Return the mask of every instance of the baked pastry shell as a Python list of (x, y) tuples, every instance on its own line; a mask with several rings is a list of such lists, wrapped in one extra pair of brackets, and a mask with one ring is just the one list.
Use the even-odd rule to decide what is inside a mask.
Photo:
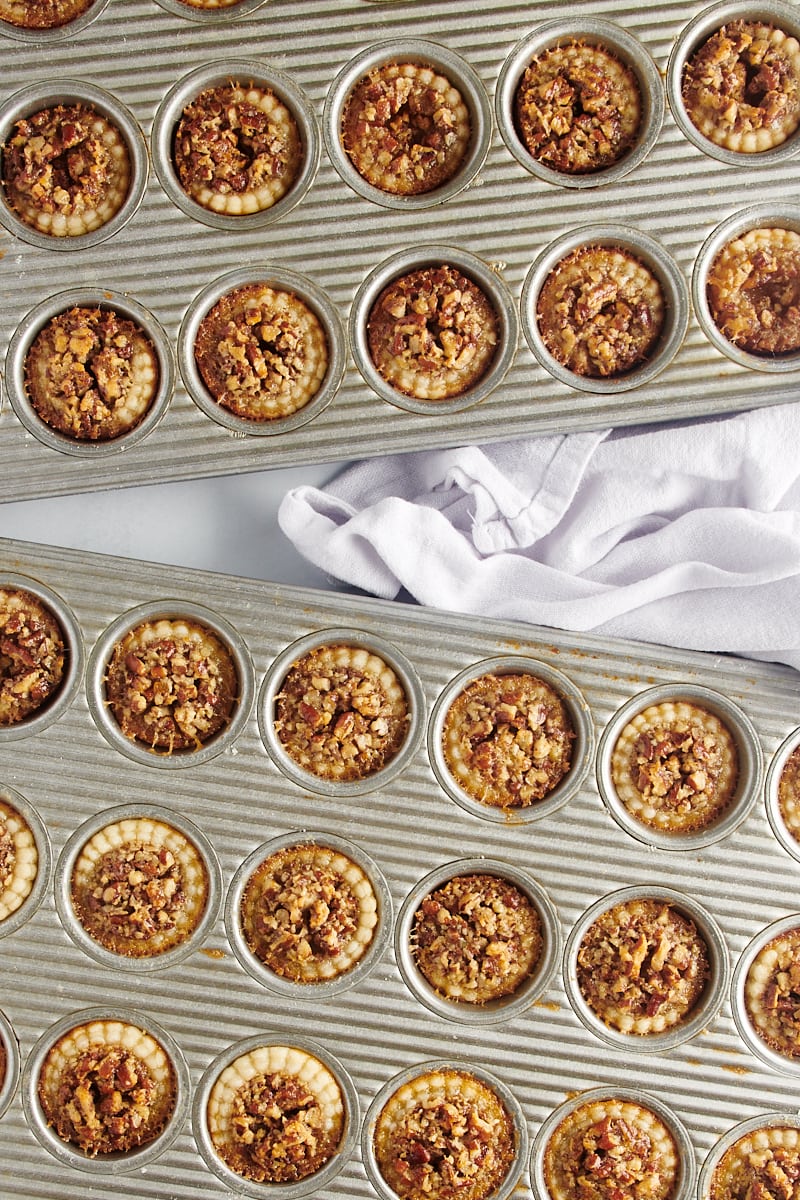
[(800, 148), (800, 130), (795, 131), (785, 142), (769, 150), (750, 153), (732, 151), (716, 144), (702, 134), (688, 116), (682, 97), (682, 83), (685, 66), (696, 50), (725, 24), (738, 19), (757, 19), (776, 26), (800, 40), (800, 20), (795, 6), (779, 0), (728, 0), (728, 2), (714, 4), (702, 10), (686, 26), (673, 44), (667, 67), (666, 80), (667, 96), (672, 116), (686, 138), (706, 155), (741, 170), (762, 165), (766, 162), (782, 162), (794, 156)]
[[(181, 814), (156, 805), (130, 803), (97, 813), (76, 829), (66, 842), (57, 861), (54, 877), (54, 892), (56, 908), (63, 926), (73, 942), (90, 957), (105, 967), (130, 973), (145, 974), (173, 966), (187, 958), (202, 944), (216, 921), (222, 899), (222, 873), (216, 853), (211, 843), (197, 826)], [(90, 936), (77, 917), (72, 900), (72, 874), (77, 860), (87, 842), (103, 829), (121, 820), (148, 818), (167, 825), (184, 835), (196, 848), (205, 868), (207, 892), (205, 906), (199, 922), (189, 936), (173, 948), (151, 956), (133, 957), (111, 951)]]
[[(580, 20), (555, 20), (544, 23), (519, 41), (505, 61), (500, 72), (495, 93), (496, 121), (506, 146), (518, 163), (534, 176), (555, 186), (583, 189), (612, 184), (634, 170), (650, 153), (659, 137), (666, 106), (662, 78), (651, 56), (638, 40), (621, 27), (605, 20), (586, 17)], [(543, 51), (573, 42), (603, 46), (634, 72), (639, 85), (642, 109), (639, 135), (635, 144), (615, 165), (585, 174), (575, 174), (557, 171), (538, 161), (529, 151), (519, 136), (514, 117), (515, 99), (520, 80), (531, 60)]]
[(770, 1112), (744, 1120), (731, 1128), (714, 1143), (704, 1160), (699, 1173), (697, 1190), (698, 1200), (707, 1200), (715, 1170), (726, 1152), (740, 1139), (750, 1134), (754, 1134), (761, 1130), (768, 1130), (774, 1128), (790, 1128), (800, 1130), (800, 1117), (797, 1112)]
[[(680, 851), (693, 851), (712, 844), (728, 836), (743, 822), (750, 812), (762, 787), (763, 755), (756, 730), (744, 712), (724, 695), (699, 685), (685, 684), (665, 684), (647, 690), (633, 697), (618, 709), (602, 733), (598, 747), (596, 770), (598, 788), (608, 810), (618, 824), (628, 833), (640, 841), (660, 849)], [(613, 781), (611, 766), (613, 751), (623, 730), (635, 716), (650, 706), (673, 700), (694, 704), (716, 715), (730, 731), (736, 743), (739, 759), (739, 773), (732, 800), (717, 820), (704, 829), (686, 833), (671, 833), (652, 828), (636, 818), (621, 801)]]
[[(549, 816), (568, 803), (578, 792), (590, 769), (594, 753), (594, 728), (588, 703), (574, 683), (563, 673), (534, 658), (516, 655), (498, 657), (477, 662), (456, 675), (439, 695), (432, 710), (427, 737), (429, 759), (439, 784), (453, 801), (473, 816), (497, 824), (507, 824), (510, 813), (515, 823), (526, 824)], [(487, 674), (504, 675), (516, 673), (534, 675), (558, 693), (568, 711), (576, 735), (572, 749), (572, 765), (560, 783), (543, 799), (526, 806), (503, 808), (481, 803), (458, 784), (445, 760), (442, 744), (444, 723), (451, 705), (472, 681)]]
[(775, 938), (800, 928), (800, 913), (794, 913), (775, 921), (757, 933), (744, 948), (735, 965), (730, 989), (732, 1014), (739, 1034), (747, 1047), (762, 1063), (780, 1073), (800, 1077), (800, 1056), (794, 1058), (781, 1054), (770, 1046), (756, 1031), (748, 1013), (745, 1001), (745, 993), (748, 973), (760, 951)]
[[(358, 984), (376, 968), (388, 943), (392, 926), (392, 900), (387, 881), (374, 860), (353, 842), (327, 832), (303, 830), (280, 836), (258, 847), (237, 868), (226, 896), (224, 913), (227, 936), (236, 958), (250, 976), (274, 993), (298, 1001), (321, 999), (338, 994)], [(267, 857), (283, 849), (308, 844), (315, 845), (341, 853), (360, 868), (371, 884), (377, 903), (378, 921), (369, 944), (361, 958), (348, 970), (328, 980), (308, 983), (297, 982), (279, 975), (263, 962), (250, 948), (242, 931), (240, 911), (243, 894), (253, 873)]]
[(767, 815), (773, 832), (781, 847), (800, 863), (800, 841), (789, 828), (781, 810), (779, 802), (779, 786), (782, 773), (790, 756), (800, 743), (800, 728), (794, 730), (780, 745), (771, 760), (767, 771), (765, 785), (765, 798)]
[(109, 3), (109, 0), (94, 0), (90, 8), (68, 23), (49, 29), (35, 29), (19, 27), (8, 21), (0, 20), (0, 33), (14, 40), (36, 44), (45, 47), (58, 43), (76, 35), (97, 19)]
[(52, 860), (52, 850), (48, 831), (37, 810), (25, 797), (15, 790), (0, 784), (0, 799), (13, 808), (26, 823), (34, 839), (37, 855), (37, 867), (30, 891), (21, 904), (0, 923), (0, 938), (10, 935), (19, 929), (38, 909), (50, 885)]
[(714, 322), (707, 299), (707, 284), (709, 272), (716, 257), (728, 243), (752, 229), (765, 228), (785, 229), (800, 234), (800, 206), (778, 206), (768, 203), (748, 207), (729, 216), (714, 229), (703, 244), (696, 258), (692, 274), (691, 286), (694, 311), (706, 338), (727, 358), (743, 367), (753, 370), (779, 374), (797, 370), (800, 365), (800, 349), (789, 353), (773, 356), (753, 353), (736, 345), (725, 336)]
[[(6, 392), (16, 415), (28, 431), (49, 448), (71, 456), (91, 458), (104, 457), (127, 449), (143, 440), (157, 427), (167, 410), (174, 388), (175, 375), (174, 358), (170, 342), (161, 326), (147, 309), (128, 296), (102, 288), (79, 288), (56, 294), (41, 302), (25, 316), (17, 327), (10, 341), (5, 366)], [(69, 437), (52, 428), (39, 415), (31, 402), (25, 383), (26, 357), (39, 332), (51, 319), (74, 307), (85, 307), (112, 310), (139, 325), (154, 346), (159, 366), (159, 383), (154, 399), (141, 421), (127, 433), (107, 441), (85, 441)]]
[[(395, 957), (404, 980), (412, 994), (427, 1008), (438, 1016), (458, 1023), (483, 1026), (511, 1020), (527, 1009), (544, 994), (552, 979), (561, 956), (562, 947), (561, 928), (556, 910), (545, 889), (523, 870), (503, 861), (479, 857), (474, 857), (444, 864), (420, 879), (406, 897), (398, 914), (394, 938)], [(455, 877), (473, 874), (492, 875), (510, 882), (525, 894), (538, 914), (541, 923), (542, 951), (534, 971), (512, 994), (481, 1004), (450, 1000), (434, 989), (417, 966), (411, 945), (415, 913), (426, 896)]]
[[(342, 1171), (351, 1157), (357, 1141), (359, 1124), (359, 1099), (354, 1083), (342, 1063), (323, 1046), (311, 1039), (288, 1037), (281, 1032), (268, 1030), (239, 1041), (223, 1050), (206, 1068), (195, 1090), (192, 1106), (192, 1126), (198, 1150), (211, 1172), (235, 1193), (262, 1200), (266, 1195), (272, 1200), (295, 1200), (312, 1192), (320, 1194)], [(287, 1046), (307, 1053), (317, 1059), (331, 1072), (340, 1088), (344, 1110), (344, 1132), (338, 1149), (324, 1167), (298, 1182), (282, 1184), (265, 1184), (248, 1180), (231, 1170), (218, 1155), (209, 1132), (206, 1113), (212, 1089), (223, 1070), (241, 1056), (269, 1045)]]
[[(345, 336), (338, 310), (325, 292), (311, 278), (280, 265), (265, 264), (263, 271), (253, 267), (242, 268), (225, 274), (208, 284), (194, 299), (185, 313), (178, 336), (178, 358), (180, 371), (185, 385), (195, 403), (208, 417), (239, 436), (275, 436), (301, 427), (316, 417), (328, 406), (340, 387), (347, 363), (347, 352)], [(288, 416), (263, 421), (251, 420), (240, 417), (220, 404), (206, 386), (195, 360), (194, 349), (199, 327), (209, 310), (227, 293), (240, 287), (255, 283), (267, 285), (277, 291), (290, 292), (302, 300), (318, 319), (326, 335), (328, 352), (328, 366), (320, 387), (310, 401)]]
[(84, 641), (80, 626), (71, 610), (64, 600), (47, 586), (28, 577), (11, 572), (1, 572), (0, 577), (0, 588), (17, 589), (29, 592), (50, 609), (57, 620), (64, 638), (66, 658), (63, 678), (58, 690), (30, 717), (15, 724), (0, 726), (0, 744), (39, 733), (56, 720), (60, 718), (73, 701), (81, 683), (84, 661)]
[(531, 1184), (536, 1200), (551, 1200), (551, 1194), (545, 1182), (544, 1169), (545, 1152), (550, 1138), (565, 1118), (585, 1104), (606, 1100), (619, 1100), (636, 1104), (648, 1109), (660, 1119), (673, 1135), (680, 1165), (676, 1187), (671, 1200), (687, 1200), (694, 1195), (696, 1172), (694, 1148), (685, 1126), (671, 1108), (658, 1098), (637, 1088), (602, 1086), (582, 1092), (558, 1106), (550, 1114), (539, 1128), (533, 1141), (531, 1156)]
[[(465, 250), (449, 245), (429, 244), (404, 250), (390, 256), (370, 272), (360, 285), (350, 310), (349, 335), (351, 350), (357, 367), (367, 384), (383, 400), (407, 411), (430, 416), (450, 414), (476, 405), (487, 398), (500, 384), (511, 366), (517, 350), (519, 322), (515, 303), (509, 289), (499, 274), (486, 262)], [(492, 305), (497, 317), (499, 334), (496, 352), (488, 370), (475, 384), (462, 393), (449, 399), (422, 400), (406, 395), (389, 384), (375, 368), (369, 351), (367, 327), (371, 311), (381, 293), (391, 282), (416, 270), (446, 264), (459, 270), (483, 291)]]
[[(96, 1006), (66, 1015), (42, 1033), (30, 1052), (23, 1068), (21, 1089), (22, 1101), (27, 1124), (42, 1147), (61, 1163), (94, 1175), (122, 1175), (150, 1164), (169, 1148), (180, 1134), (188, 1113), (191, 1083), (189, 1069), (181, 1049), (169, 1033), (148, 1015), (132, 1009)], [(78, 1027), (97, 1021), (118, 1021), (135, 1027), (150, 1035), (163, 1049), (172, 1064), (175, 1087), (175, 1102), (172, 1114), (164, 1130), (150, 1143), (127, 1152), (111, 1153), (92, 1158), (62, 1139), (47, 1123), (38, 1094), (40, 1073), (50, 1050), (60, 1038)]]
[[(255, 676), (249, 649), (238, 631), (222, 617), (201, 605), (188, 601), (167, 599), (141, 605), (122, 614), (105, 629), (90, 653), (87, 668), (87, 699), (90, 712), (101, 734), (112, 747), (135, 762), (166, 770), (174, 770), (207, 762), (232, 746), (247, 722), (255, 694)], [(105, 689), (105, 674), (116, 644), (128, 631), (145, 622), (156, 621), (163, 618), (175, 620), (183, 619), (206, 627), (223, 642), (232, 656), (237, 673), (239, 689), (235, 707), (227, 725), (197, 749), (167, 753), (155, 751), (123, 734), (107, 703)]]
[[(259, 728), (263, 742), (274, 764), (305, 791), (332, 797), (362, 795), (376, 790), (403, 771), (413, 757), (424, 734), (426, 715), (425, 695), (419, 677), (410, 662), (390, 643), (377, 635), (356, 629), (335, 627), (309, 634), (288, 646), (273, 662), (262, 683), (257, 706)], [(364, 648), (379, 656), (394, 672), (405, 693), (409, 716), (409, 722), (405, 741), (392, 759), (381, 769), (363, 778), (347, 781), (324, 779), (302, 768), (285, 750), (274, 728), (275, 701), (287, 674), (295, 662), (315, 648), (337, 644)]]
[(0, 1042), (5, 1055), (5, 1070), (0, 1082), (0, 1118), (5, 1113), (14, 1097), (19, 1082), (20, 1072), (20, 1053), (18, 1041), (11, 1023), (5, 1013), (0, 1009)]
[[(522, 328), (530, 349), (542, 367), (558, 381), (571, 388), (599, 394), (621, 393), (647, 384), (663, 370), (677, 353), (684, 340), (689, 320), (689, 299), (686, 281), (676, 262), (661, 244), (642, 232), (627, 226), (607, 224), (577, 227), (555, 239), (534, 260), (525, 278), (521, 299)], [(547, 348), (538, 328), (537, 307), (540, 292), (551, 271), (572, 252), (583, 246), (618, 248), (631, 254), (649, 268), (660, 284), (664, 302), (664, 324), (653, 353), (639, 365), (619, 376), (599, 377), (579, 375), (557, 361)]]
[[(356, 193), (378, 205), (400, 211), (413, 211), (437, 206), (453, 198), (473, 181), (486, 160), (492, 137), (492, 108), (484, 87), (477, 73), (458, 55), (445, 46), (415, 38), (383, 41), (365, 49), (348, 62), (331, 83), (324, 104), (322, 128), (327, 155), (342, 180)], [(372, 185), (358, 173), (343, 148), (341, 134), (342, 112), (352, 89), (372, 68), (399, 62), (430, 66), (449, 79), (458, 90), (469, 111), (471, 126), (470, 144), (460, 169), (450, 181), (429, 192), (411, 196), (390, 194)]]
[(449, 1059), (438, 1059), (417, 1064), (400, 1071), (383, 1085), (370, 1103), (362, 1126), (361, 1137), (362, 1160), (372, 1187), (382, 1200), (397, 1200), (397, 1194), (386, 1182), (377, 1163), (374, 1146), (375, 1129), (380, 1113), (395, 1092), (418, 1077), (440, 1071), (464, 1072), (475, 1077), (496, 1093), (512, 1120), (515, 1143), (515, 1157), (504, 1180), (487, 1200), (507, 1200), (516, 1190), (529, 1157), (529, 1138), (527, 1125), (521, 1105), (509, 1088), (497, 1077), (477, 1064)]
[(0, 224), (12, 235), (40, 249), (62, 251), (75, 251), (98, 245), (120, 231), (138, 210), (146, 190), (149, 162), (146, 141), (134, 116), (118, 99), (104, 89), (86, 81), (67, 78), (54, 82), (38, 82), (24, 87), (0, 106), (0, 147), (5, 146), (17, 122), (43, 109), (59, 105), (78, 104), (92, 108), (117, 128), (127, 148), (130, 171), (130, 181), (127, 195), (120, 207), (109, 220), (94, 230), (74, 236), (54, 236), (42, 233), (26, 224), (8, 204), (4, 187), (0, 187)]
[[(599, 1039), (617, 1050), (647, 1054), (663, 1052), (689, 1041), (710, 1025), (715, 1018), (728, 992), (730, 983), (730, 962), (728, 949), (722, 931), (715, 918), (694, 898), (671, 888), (655, 884), (651, 885), (636, 885), (605, 895), (586, 910), (573, 927), (567, 939), (563, 960), (564, 985), (572, 1008), (582, 1023)], [(705, 989), (688, 1018), (659, 1033), (646, 1034), (624, 1033), (605, 1024), (584, 999), (577, 981), (577, 958), (582, 941), (594, 921), (611, 908), (631, 901), (653, 899), (670, 904), (694, 923), (708, 950), (710, 974)]]
[[(195, 69), (177, 81), (164, 96), (153, 121), (150, 143), (155, 172), (166, 195), (186, 215), (214, 229), (242, 232), (262, 228), (281, 219), (301, 201), (311, 186), (318, 168), (320, 156), (320, 139), (314, 110), (305, 94), (289, 75), (258, 60), (238, 59), (220, 59)], [(303, 159), (298, 175), (286, 194), (269, 208), (253, 213), (237, 215), (213, 212), (190, 197), (180, 183), (173, 161), (173, 138), (184, 109), (201, 92), (209, 88), (227, 85), (233, 81), (270, 89), (277, 95), (294, 117), (303, 146)], [(191, 7), (176, 0), (177, 7), (195, 12)]]

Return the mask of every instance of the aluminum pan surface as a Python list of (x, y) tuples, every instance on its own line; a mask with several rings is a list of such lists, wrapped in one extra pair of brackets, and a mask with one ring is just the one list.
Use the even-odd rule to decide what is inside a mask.
[[(200, 767), (168, 772), (130, 761), (109, 746), (92, 723), (83, 688), (67, 712), (41, 734), (0, 745), (0, 782), (25, 796), (46, 820), (56, 857), (72, 832), (98, 810), (138, 801), (177, 810), (200, 827), (218, 852), (226, 890), (239, 863), (266, 840), (302, 828), (334, 832), (362, 846), (386, 875), (396, 913), (416, 881), (445, 862), (482, 855), (516, 864), (531, 874), (554, 902), (565, 938), (581, 914), (601, 896), (631, 884), (661, 885), (687, 892), (717, 918), (734, 963), (755, 932), (797, 909), (798, 864), (778, 845), (760, 798), (736, 833), (702, 850), (688, 853), (649, 849), (622, 831), (603, 806), (592, 773), (570, 804), (538, 822), (493, 824), (464, 813), (439, 788), (423, 747), (397, 779), (370, 796), (342, 800), (314, 797), (278, 773), (263, 748), (254, 712), (234, 747)], [(398, 1071), (422, 1061), (451, 1056), (481, 1065), (504, 1081), (521, 1102), (531, 1136), (566, 1095), (598, 1085), (642, 1087), (670, 1105), (687, 1126), (699, 1160), (732, 1124), (760, 1113), (799, 1108), (800, 1080), (762, 1066), (738, 1035), (727, 998), (713, 1024), (690, 1042), (657, 1055), (609, 1048), (581, 1024), (569, 1005), (559, 969), (538, 1003), (512, 1020), (489, 1026), (460, 1025), (432, 1014), (405, 987), (390, 946), (370, 976), (339, 996), (297, 1001), (268, 992), (245, 972), (230, 949), (221, 917), (202, 948), (174, 967), (138, 975), (99, 967), (72, 943), (60, 925), (50, 890), (38, 912), (0, 944), (0, 1006), (15, 1027), (24, 1059), (43, 1030), (72, 1011), (117, 1000), (150, 1015), (174, 1037), (187, 1057), (193, 1085), (216, 1055), (233, 1042), (268, 1028), (317, 1040), (343, 1062), (360, 1092), (362, 1113), (383, 1084)], [(685, 681), (715, 689), (743, 708), (756, 727), (766, 763), (798, 722), (798, 674), (789, 668), (448, 615), (414, 607), (6, 541), (0, 543), (1, 572), (27, 575), (49, 586), (75, 611), (89, 648), (118, 614), (146, 601), (198, 598), (234, 626), (249, 646), (259, 683), (286, 644), (317, 629), (349, 625), (386, 638), (408, 658), (420, 676), (429, 710), (450, 678), (474, 662), (501, 654), (530, 655), (568, 675), (585, 695), (598, 737), (614, 712), (631, 696), (658, 683)], [(188, 1127), (169, 1151), (145, 1170), (111, 1179), (56, 1165), (25, 1126), (19, 1092), (0, 1122), (0, 1191), (5, 1199), (42, 1200), (85, 1191), (104, 1200), (228, 1195), (202, 1163)], [(373, 1196), (357, 1154), (323, 1196)], [(516, 1195), (531, 1197), (527, 1170)]]
[[(445, 204), (414, 212), (395, 212), (359, 197), (340, 179), (323, 149), (318, 176), (297, 208), (265, 229), (240, 234), (210, 229), (185, 215), (166, 197), (152, 168), (142, 204), (129, 225), (96, 248), (64, 253), (31, 247), (0, 229), (0, 355), (22, 316), (54, 292), (89, 285), (128, 293), (155, 313), (174, 345), (183, 314), (194, 296), (215, 277), (253, 261), (303, 271), (330, 294), (345, 319), (356, 290), (373, 266), (412, 243), (454, 243), (499, 269), (517, 301), (531, 261), (558, 234), (597, 220), (620, 222), (652, 235), (673, 255), (688, 281), (697, 251), (717, 223), (762, 193), (791, 203), (800, 175), (797, 160), (738, 169), (715, 161), (690, 144), (668, 112), (653, 153), (628, 176), (600, 189), (562, 189), (533, 178), (512, 156), (495, 127), (485, 166), (469, 188)], [(616, 397), (582, 393), (554, 381), (536, 362), (522, 336), (514, 365), (500, 388), (478, 407), (439, 418), (404, 412), (374, 396), (350, 360), (339, 395), (310, 425), (275, 437), (242, 437), (225, 430), (198, 410), (179, 381), (166, 419), (147, 439), (122, 453), (87, 462), (47, 448), (25, 430), (4, 396), (0, 422), (0, 464), (4, 498), (11, 499), (350, 458), (356, 428), (360, 455), (505, 439), (536, 432), (563, 431), (726, 412), (796, 396), (794, 373), (777, 379), (732, 363), (708, 342), (693, 316), (685, 344), (668, 368), (648, 386)], [(576, 14), (576, 6), (557, 2), (539, 13), (518, 2), (493, 2), (490, 17), (472, 1), (374, 4), (359, 0), (273, 0), (242, 18), (204, 24), (175, 16), (153, 0), (114, 0), (89, 27), (46, 47), (0, 35), (4, 53), (0, 101), (30, 83), (65, 74), (103, 85), (130, 108), (148, 138), (158, 105), (178, 78), (216, 58), (256, 57), (291, 75), (306, 92), (320, 122), (328, 86), (356, 53), (376, 42), (413, 35), (440, 43), (459, 53), (479, 74), (491, 99), (504, 61), (518, 41), (543, 21)], [(663, 74), (676, 37), (704, 4), (605, 1), (580, 4), (579, 16), (617, 21), (644, 44)]]

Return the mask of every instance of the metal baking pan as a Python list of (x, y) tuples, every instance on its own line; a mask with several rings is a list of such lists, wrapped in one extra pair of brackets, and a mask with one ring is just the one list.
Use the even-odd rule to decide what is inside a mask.
[[(116, 0), (54, 37), (23, 36), (0, 24), (4, 66), (0, 95), (3, 129), (13, 117), (20, 95), (101, 92), (133, 122), (140, 204), (118, 226), (65, 253), (46, 238), (33, 245), (7, 220), (0, 229), (0, 355), (6, 355), (5, 381), (20, 377), (18, 354), (36, 316), (63, 292), (111, 293), (147, 310), (175, 359), (174, 382), (164, 415), (126, 446), (82, 447), (79, 453), (38, 435), (4, 383), (0, 416), (0, 463), (6, 500), (343, 458), (351, 454), (355, 427), (361, 455), (729, 412), (796, 396), (797, 367), (786, 361), (778, 373), (734, 360), (721, 350), (692, 311), (689, 299), (695, 262), (708, 238), (757, 198), (769, 195), (770, 215), (798, 227), (796, 140), (772, 155), (726, 163), (692, 142), (679, 124), (668, 101), (670, 60), (702, 4), (601, 2), (550, 4), (542, 14), (521, 3), (494, 4), (489, 15), (473, 3), (347, 0), (281, 0), (199, 13), (177, 0)], [(345, 369), (340, 388), (306, 421), (290, 421), (263, 437), (217, 421), (195, 402), (180, 370), (181, 328), (197, 297), (223, 276), (247, 267), (261, 278), (301, 277), (330, 304)], [(426, 245), (451, 248), (496, 276), (510, 307), (508, 371), (491, 393), (473, 407), (446, 406), (439, 415), (407, 410), (376, 393), (357, 367), (362, 336), (350, 323), (358, 293), (394, 255), (422, 254)], [(683, 281), (669, 335), (674, 356), (655, 377), (587, 391), (564, 382), (540, 365), (525, 325), (531, 269), (552, 244), (590, 226), (628, 230), (638, 244), (643, 238)], [(231, 72), (230, 62), (246, 72), (254, 67), (300, 93), (311, 164), (296, 200), (261, 220), (200, 219), (178, 203), (168, 162), (169, 117), (190, 76), (208, 78)], [(337, 143), (336, 104), (357, 63), (371, 63), (381, 47), (463, 65), (478, 142), (465, 185), (425, 204), (381, 204), (349, 177)], [(529, 170), (514, 140), (507, 97), (525, 52), (545, 36), (596, 35), (600, 27), (625, 54), (632, 51), (645, 62), (647, 132), (641, 153), (595, 186), (567, 186)], [(786, 7), (762, 0), (748, 8), (768, 17)], [(720, 4), (721, 17), (744, 6)]]
[[(4, 1197), (34, 1200), (84, 1193), (103, 1198), (223, 1197), (231, 1192), (208, 1165), (197, 1140), (205, 1073), (230, 1047), (274, 1033), (289, 1044), (311, 1042), (343, 1067), (357, 1097), (350, 1155), (337, 1176), (310, 1193), (325, 1197), (374, 1195), (357, 1141), (370, 1103), (391, 1078), (430, 1060), (455, 1060), (497, 1078), (518, 1103), (530, 1142), (565, 1098), (592, 1088), (641, 1090), (672, 1111), (687, 1132), (695, 1171), (729, 1128), (744, 1120), (800, 1106), (800, 1078), (795, 1067), (762, 1061), (738, 1030), (733, 970), (754, 937), (797, 912), (798, 853), (777, 833), (773, 792), (780, 765), (798, 738), (798, 676), (791, 668), (435, 612), (395, 603), (313, 591), (3, 540), (0, 544), (0, 584), (26, 584), (50, 597), (69, 635), (76, 669), (68, 681), (66, 703), (14, 737), (0, 730), (0, 785), (39, 815), (46, 883), (0, 939), (0, 1035), (18, 1045), (21, 1083), (13, 1075), (0, 1097), (0, 1189)], [(41, 1036), (87, 1009), (138, 1013), (173, 1041), (185, 1062), (186, 1116), (172, 1144), (151, 1161), (126, 1169), (86, 1168), (42, 1145), (32, 1129), (28, 1077)], [(384, 928), (375, 957), (345, 990), (269, 986), (262, 972), (245, 969), (240, 939), (230, 938), (230, 908), (244, 864), (257, 848), (304, 831), (318, 831), (356, 846), (364, 864), (382, 878)], [(78, 828), (96, 829), (98, 814), (119, 806), (175, 816), (176, 827), (199, 830), (198, 841), (214, 859), (216, 919), (190, 948), (152, 968), (116, 964), (72, 936), (57, 864), (74, 856)], [(483, 662), (530, 665), (550, 681), (568, 680), (570, 701), (580, 712), (576, 790), (536, 819), (489, 820), (444, 789), (436, 749), (437, 701)], [(704, 1022), (650, 1050), (641, 1042), (603, 1036), (573, 1003), (568, 968), (574, 931), (594, 904), (623, 888), (679, 895), (709, 928), (718, 983)], [(243, 709), (232, 735), (194, 761), (123, 752), (97, 708), (98, 662), (124, 613), (201, 610), (229, 635), (244, 666)], [(373, 787), (311, 787), (283, 768), (266, 732), (265, 706), (296, 642), (309, 645), (328, 629), (387, 650), (407, 685), (414, 711), (410, 744), (395, 773)], [(715, 705), (740, 738), (744, 795), (733, 823), (682, 851), (635, 837), (606, 802), (606, 730), (634, 697), (675, 689)], [(541, 904), (550, 945), (540, 980), (524, 1001), (465, 1019), (421, 987), (407, 950), (408, 900), (453, 862), (507, 870), (512, 880), (528, 879)], [(532, 1175), (526, 1160), (516, 1195), (531, 1197)]]

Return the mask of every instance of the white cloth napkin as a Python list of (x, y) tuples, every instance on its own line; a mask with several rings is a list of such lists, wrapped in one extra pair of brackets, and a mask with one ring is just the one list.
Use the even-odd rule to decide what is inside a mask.
[(325, 490), (302, 486), (287, 493), (278, 512), (281, 528), (302, 554), (335, 578), (387, 599), (404, 589), (420, 603), (442, 609), (710, 651), (721, 651), (788, 663), (800, 670), (800, 404), (785, 404), (721, 418), (645, 428), (548, 436), (495, 445), (402, 454), (358, 463), (342, 472)]

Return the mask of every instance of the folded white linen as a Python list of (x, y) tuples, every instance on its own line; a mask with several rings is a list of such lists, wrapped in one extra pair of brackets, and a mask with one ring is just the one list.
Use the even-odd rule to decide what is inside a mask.
[(719, 651), (800, 665), (800, 404), (785, 404), (714, 419), (621, 430), (547, 436), (500, 444), (394, 455), (351, 465), (324, 490), (303, 486), (286, 493), (279, 511), (280, 527), (303, 555), (335, 578), (387, 599), (404, 589), (419, 602), (436, 608), (710, 651)]

